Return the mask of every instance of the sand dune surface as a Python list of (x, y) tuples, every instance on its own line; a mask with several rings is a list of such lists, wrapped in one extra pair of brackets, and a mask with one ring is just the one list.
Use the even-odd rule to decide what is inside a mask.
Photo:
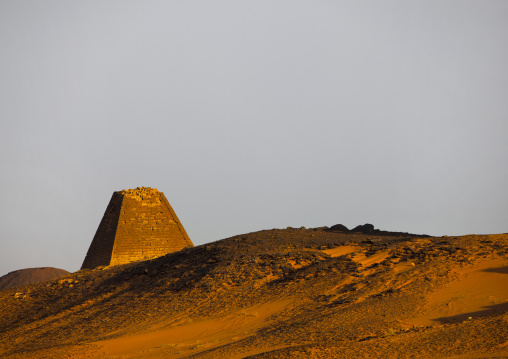
[(325, 228), (288, 230), (268, 230), (240, 235), (167, 255), (153, 260), (81, 271), (47, 282), (0, 291), (0, 357), (6, 358), (338, 358), (508, 358), (508, 235), (445, 237), (431, 237), (392, 232), (378, 232), (373, 235), (329, 231)]

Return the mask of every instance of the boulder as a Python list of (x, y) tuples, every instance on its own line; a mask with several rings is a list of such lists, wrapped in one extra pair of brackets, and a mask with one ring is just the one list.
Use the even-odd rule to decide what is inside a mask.
[(367, 224), (369, 223), (362, 225), (360, 225), (352, 229), (351, 232), (360, 232), (364, 234), (374, 234), (375, 232), (374, 226), (371, 224)]

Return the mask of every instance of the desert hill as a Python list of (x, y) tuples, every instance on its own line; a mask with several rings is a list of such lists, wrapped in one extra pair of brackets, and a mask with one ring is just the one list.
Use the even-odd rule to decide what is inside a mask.
[(153, 260), (90, 270), (82, 270), (53, 281), (15, 289), (0, 291), (0, 356), (7, 358), (57, 358), (61, 357), (120, 358), (480, 358), (508, 358), (508, 234), (453, 237), (430, 237), (391, 232), (365, 233), (327, 227), (312, 229), (275, 229), (240, 235), (170, 254)]
[(41, 282), (53, 279), (69, 274), (69, 272), (65, 270), (51, 267), (42, 267), (40, 268), (30, 268), (18, 270), (9, 273), (1, 277), (0, 278), (0, 290), (5, 289), (24, 286)]

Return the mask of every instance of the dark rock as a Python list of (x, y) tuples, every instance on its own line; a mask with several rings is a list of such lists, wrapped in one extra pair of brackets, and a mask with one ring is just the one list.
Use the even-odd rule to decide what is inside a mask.
[(329, 228), (329, 231), (334, 231), (347, 232), (350, 230), (347, 227), (341, 224), (337, 224), (332, 226)]
[(369, 223), (362, 225), (360, 225), (351, 230), (351, 232), (360, 232), (364, 234), (374, 234), (375, 232), (374, 226), (371, 224), (367, 224)]
[(451, 247), (446, 250), (450, 253), (455, 253), (457, 252), (457, 248), (453, 247)]

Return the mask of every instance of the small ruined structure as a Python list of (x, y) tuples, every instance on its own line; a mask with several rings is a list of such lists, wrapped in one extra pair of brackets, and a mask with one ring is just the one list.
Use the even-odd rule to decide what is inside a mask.
[(81, 269), (89, 269), (101, 266), (124, 264), (135, 261), (150, 259), (174, 252), (193, 245), (183, 226), (163, 193), (154, 188), (144, 187), (114, 192), (87, 253)]

